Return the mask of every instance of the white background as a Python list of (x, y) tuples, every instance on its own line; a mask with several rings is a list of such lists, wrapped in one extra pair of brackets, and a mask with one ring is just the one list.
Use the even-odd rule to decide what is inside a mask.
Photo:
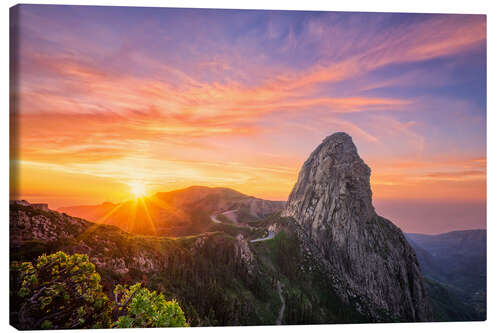
[[(200, 330), (207, 332), (225, 331), (250, 332), (256, 330), (275, 333), (282, 332), (301, 332), (305, 330), (314, 330), (318, 332), (367, 332), (422, 332), (451, 332), (500, 331), (498, 266), (496, 258), (499, 250), (500, 237), (496, 223), (499, 217), (499, 204), (498, 192), (500, 166), (499, 149), (500, 140), (498, 96), (500, 92), (498, 81), (500, 57), (499, 51), (500, 15), (498, 1), (466, 0), (415, 0), (411, 1), (393, 0), (368, 0), (330, 1), (310, 0), (304, 1), (290, 0), (286, 1), (270, 0), (211, 0), (201, 1), (176, 0), (170, 1), (136, 0), (42, 1), (31, 0), (27, 3), (55, 4), (143, 6), (260, 9), (328, 10), (337, 11), (410, 12), (487, 14), (487, 73), (488, 81), (487, 126), (488, 138), (487, 142), (488, 218), (488, 288), (487, 321), (471, 323), (435, 323), (401, 324), (327, 325), (303, 326), (279, 326), (224, 328), (191, 328), (184, 331)], [(0, 144), (2, 161), (0, 179), (0, 237), (1, 277), (0, 292), (0, 323), (2, 331), (15, 331), (9, 324), (8, 270), (9, 232), (8, 226), (9, 168), (8, 160), (9, 142), (9, 63), (9, 7), (18, 3), (14, 1), (4, 1), (0, 12), (1, 32), (0, 37), (1, 81)]]

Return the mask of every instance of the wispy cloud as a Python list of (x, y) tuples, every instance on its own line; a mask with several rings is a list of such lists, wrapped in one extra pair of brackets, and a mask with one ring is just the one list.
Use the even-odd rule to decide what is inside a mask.
[(375, 194), (387, 197), (426, 195), (424, 189), (432, 183), (454, 183), (445, 190), (434, 191), (433, 195), (447, 196), (453, 191), (462, 195), (473, 186), (481, 193), (484, 180), (482, 162), (463, 162), (473, 157), (484, 159), (485, 108), (481, 103), (481, 80), (485, 77), (483, 59), (486, 36), (485, 16), (475, 15), (447, 15), (263, 12), (227, 11), (222, 21), (217, 11), (171, 10), (147, 11), (139, 16), (131, 9), (72, 7), (23, 6), (20, 22), (19, 86), (10, 93), (16, 96), (21, 165), (57, 172), (97, 177), (110, 186), (141, 174), (151, 185), (172, 187), (196, 183), (231, 186), (255, 195), (285, 199), (294, 183), (298, 169), (311, 150), (325, 135), (342, 130), (353, 136), (362, 154), (372, 166)]

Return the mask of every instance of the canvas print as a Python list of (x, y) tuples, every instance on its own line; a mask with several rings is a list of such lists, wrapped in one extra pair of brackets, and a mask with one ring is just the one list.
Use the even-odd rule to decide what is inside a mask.
[(455, 321), (486, 321), (486, 15), (200, 9), (42, 5), (18, 5), (10, 8), (10, 99), (10, 323), (18, 329), (220, 326)]

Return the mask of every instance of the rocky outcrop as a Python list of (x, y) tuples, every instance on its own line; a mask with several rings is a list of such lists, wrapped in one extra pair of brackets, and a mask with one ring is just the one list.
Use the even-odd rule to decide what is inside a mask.
[(40, 241), (56, 241), (60, 239), (72, 238), (76, 234), (81, 233), (91, 225), (91, 223), (78, 218), (71, 217), (67, 215), (43, 209), (40, 209), (26, 201), (12, 201), (10, 204), (10, 239), (11, 245), (17, 245), (27, 241), (37, 240)]
[(353, 306), (371, 321), (426, 321), (431, 319), (430, 307), (423, 281), (414, 251), (407, 242), (400, 229), (389, 221), (377, 215), (372, 204), (372, 193), (370, 187), (370, 169), (359, 156), (356, 148), (350, 136), (344, 133), (335, 133), (327, 138), (317, 147), (304, 164), (282, 215), (288, 217), (292, 217), (295, 222), (302, 245), (307, 253), (311, 253), (315, 261), (326, 270), (333, 286), (344, 301)]
[(199, 256), (202, 252), (219, 258), (227, 256), (244, 267), (247, 272), (251, 274), (253, 270), (253, 257), (246, 240), (241, 236), (233, 238), (218, 232), (205, 233), (184, 239), (174, 239), (163, 237), (150, 237), (130, 234), (117, 227), (103, 224), (97, 224), (54, 211), (42, 209), (26, 201), (18, 202), (12, 201), (10, 205), (10, 246), (11, 254), (24, 260), (31, 260), (30, 255), (39, 247), (42, 252), (49, 253), (62, 250), (68, 253), (86, 253), (98, 269), (105, 269), (120, 274), (125, 274), (131, 271), (137, 271), (148, 273), (166, 270), (186, 259), (186, 253), (190, 256)]

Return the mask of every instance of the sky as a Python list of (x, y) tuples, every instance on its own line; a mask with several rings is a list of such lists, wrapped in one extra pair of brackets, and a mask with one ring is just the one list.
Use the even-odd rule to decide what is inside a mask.
[(132, 198), (131, 184), (141, 184), (148, 194), (196, 185), (229, 187), (263, 199), (286, 200), (307, 157), (323, 138), (340, 130), (351, 134), (361, 156), (372, 169), (371, 182), (375, 209), (407, 232), (433, 233), (486, 227), (486, 15), (460, 15), (233, 10), (34, 5), (20, 5), (11, 10), (11, 26), (15, 39), (11, 54), (11, 197), (48, 203), (50, 207), (123, 201)]

